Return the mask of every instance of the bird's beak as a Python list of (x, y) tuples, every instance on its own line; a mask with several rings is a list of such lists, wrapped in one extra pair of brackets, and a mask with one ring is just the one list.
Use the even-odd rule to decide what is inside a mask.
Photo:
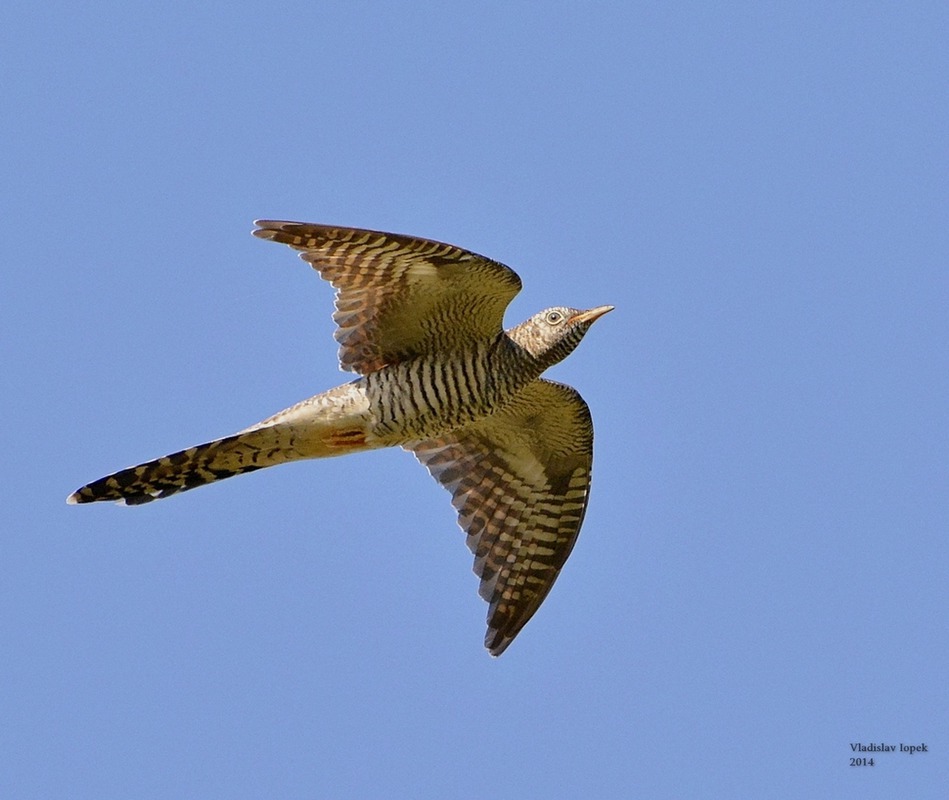
[(604, 305), (581, 312), (575, 315), (568, 320), (570, 324), (581, 323), (591, 323), (600, 317), (614, 309), (613, 305)]

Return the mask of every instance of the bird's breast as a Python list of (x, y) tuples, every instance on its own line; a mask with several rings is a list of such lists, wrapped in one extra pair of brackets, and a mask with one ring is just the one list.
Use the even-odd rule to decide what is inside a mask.
[(517, 391), (519, 381), (510, 379), (506, 365), (498, 360), (488, 348), (478, 348), (465, 353), (421, 357), (386, 367), (363, 378), (373, 417), (376, 421), (372, 434), (396, 443), (423, 438), (430, 438), (465, 425), (500, 408)]

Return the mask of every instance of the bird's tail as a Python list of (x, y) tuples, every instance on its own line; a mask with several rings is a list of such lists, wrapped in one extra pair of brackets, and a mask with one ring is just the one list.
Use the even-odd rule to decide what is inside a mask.
[(80, 488), (66, 499), (71, 504), (110, 500), (129, 505), (142, 504), (225, 478), (308, 456), (295, 447), (293, 429), (290, 425), (254, 429), (199, 445), (108, 475)]
[(79, 489), (66, 499), (71, 504), (110, 500), (130, 505), (142, 504), (232, 476), (279, 464), (302, 459), (330, 457), (382, 446), (387, 443), (367, 436), (372, 421), (364, 391), (356, 381), (328, 391), (297, 404), (237, 434), (199, 445), (103, 477)]

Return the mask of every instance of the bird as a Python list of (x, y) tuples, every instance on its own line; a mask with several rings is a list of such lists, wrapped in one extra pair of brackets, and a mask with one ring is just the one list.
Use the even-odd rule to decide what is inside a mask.
[(113, 473), (79, 488), (66, 499), (71, 505), (111, 500), (126, 505), (142, 504), (229, 477), (296, 460), (329, 457), (391, 446), (406, 448), (451, 495), (488, 608), (485, 646), (493, 657), (502, 654), (546, 598), (574, 546), (588, 505), (593, 453), (593, 426), (589, 408), (575, 388), (540, 377), (544, 371), (571, 353), (594, 322), (614, 307), (605, 305), (584, 310), (563, 306), (548, 308), (505, 331), (503, 313), (523, 284), (509, 266), (465, 249), (429, 239), (365, 229), (288, 221), (258, 220), (253, 236), (290, 246), (336, 289), (334, 320), (340, 367), (360, 377), (295, 404), (240, 432)]

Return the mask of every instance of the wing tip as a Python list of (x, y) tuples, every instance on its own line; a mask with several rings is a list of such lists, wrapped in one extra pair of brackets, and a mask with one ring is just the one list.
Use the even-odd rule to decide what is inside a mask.
[(491, 656), (495, 658), (499, 657), (507, 648), (513, 640), (514, 637), (505, 635), (496, 629), (489, 627), (485, 636), (485, 646)]
[(255, 229), (251, 231), (252, 235), (258, 238), (267, 240), (271, 240), (288, 225), (296, 225), (301, 223), (264, 219), (254, 220)]

